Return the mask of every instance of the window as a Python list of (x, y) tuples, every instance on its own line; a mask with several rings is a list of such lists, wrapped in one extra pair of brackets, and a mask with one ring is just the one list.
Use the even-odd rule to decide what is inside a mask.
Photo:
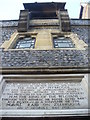
[[(13, 33), (10, 39), (11, 40), (6, 40), (1, 46), (0, 48), (3, 48), (5, 50), (26, 50), (24, 49), (33, 50), (45, 50), (58, 49), (62, 49), (66, 48), (67, 49), (82, 50), (86, 50), (88, 46), (84, 41), (79, 39), (77, 35), (73, 33), (61, 33), (57, 34), (59, 33), (48, 32), (50, 33), (49, 35), (47, 30), (46, 35), (43, 29), (42, 34), (43, 35), (39, 34), (38, 33), (40, 32), (37, 29), (36, 32), (29, 32), (25, 33), (27, 32), (19, 33), (17, 32)], [(37, 38), (37, 34), (38, 34), (38, 36)], [(52, 34), (52, 38), (51, 36)], [(53, 41), (52, 39), (53, 37)]]
[(16, 44), (15, 48), (17, 49), (21, 49), (32, 48), (32, 50), (35, 46), (35, 38), (29, 37), (25, 37), (23, 38), (19, 38)]
[(74, 48), (75, 47), (73, 43), (70, 38), (66, 37), (67, 38), (63, 37), (56, 37), (56, 39), (55, 37), (53, 41), (54, 43), (54, 48)]

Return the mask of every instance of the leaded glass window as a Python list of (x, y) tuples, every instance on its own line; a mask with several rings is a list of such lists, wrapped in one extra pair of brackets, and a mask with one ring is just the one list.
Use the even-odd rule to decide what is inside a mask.
[(57, 37), (53, 39), (54, 44), (54, 48), (74, 48), (75, 46), (70, 38), (66, 37), (68, 38), (62, 37)]
[(30, 37), (26, 37), (24, 38), (19, 38), (16, 44), (15, 48), (17, 49), (21, 49), (32, 48), (32, 50), (35, 46), (35, 38)]

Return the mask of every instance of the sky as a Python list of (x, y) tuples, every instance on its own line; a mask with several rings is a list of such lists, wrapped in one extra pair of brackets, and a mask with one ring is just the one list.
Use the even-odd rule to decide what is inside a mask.
[(80, 8), (80, 2), (86, 2), (90, 1), (90, 0), (0, 0), (0, 20), (13, 20), (11, 19), (15, 20), (16, 18), (16, 20), (20, 18), (19, 17), (20, 10), (23, 10), (24, 9), (23, 4), (23, 3), (27, 3), (40, 2), (66, 2), (66, 7), (64, 8), (68, 9), (68, 11), (70, 18), (79, 18)]

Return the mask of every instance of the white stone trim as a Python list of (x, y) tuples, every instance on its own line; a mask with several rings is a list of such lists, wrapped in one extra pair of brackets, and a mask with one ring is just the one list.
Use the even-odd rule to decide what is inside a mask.
[(77, 109), (63, 110), (16, 110), (10, 109), (12, 110), (0, 110), (0, 116), (7, 117), (13, 117), (11, 116), (16, 117), (20, 116), (19, 117), (21, 116), (22, 117), (52, 117), (67, 116), (88, 116), (88, 109)]

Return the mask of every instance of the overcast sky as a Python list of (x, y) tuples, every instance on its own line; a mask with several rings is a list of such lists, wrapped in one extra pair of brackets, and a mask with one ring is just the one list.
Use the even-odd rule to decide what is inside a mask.
[(21, 9), (23, 10), (24, 9), (23, 4), (23, 3), (27, 3), (28, 1), (28, 3), (33, 2), (31, 3), (36, 2), (53, 2), (51, 1), (56, 2), (66, 2), (66, 9), (68, 9), (68, 11), (70, 18), (79, 18), (80, 8), (80, 2), (83, 1), (81, 2), (86, 2), (90, 1), (90, 0), (0, 0), (0, 20), (5, 20), (18, 19), (19, 17), (19, 13)]

